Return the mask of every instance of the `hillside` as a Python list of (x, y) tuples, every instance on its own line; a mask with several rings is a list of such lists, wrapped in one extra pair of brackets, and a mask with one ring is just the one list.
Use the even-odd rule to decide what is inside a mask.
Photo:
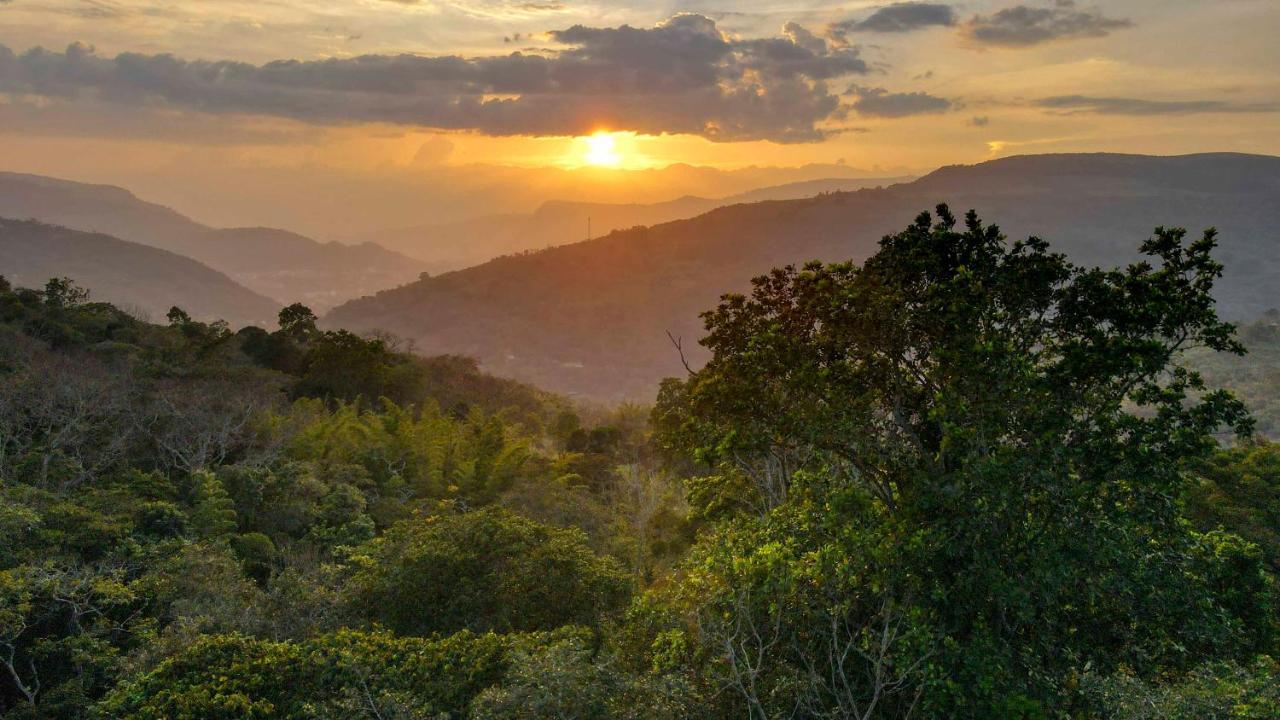
[(557, 200), (545, 202), (534, 213), (490, 215), (438, 225), (427, 225), (362, 234), (353, 239), (362, 242), (372, 242), (426, 262), (433, 273), (455, 270), (480, 264), (498, 256), (556, 246), (587, 239), (588, 223), (593, 238), (616, 230), (653, 225), (696, 216), (722, 206), (767, 200), (797, 199), (830, 192), (849, 191), (903, 181), (908, 178), (829, 178), (765, 187), (722, 198), (687, 196), (656, 203), (610, 203)]
[(280, 303), (302, 301), (322, 310), (348, 299), (413, 280), (427, 267), (420, 262), (372, 244), (349, 245), (319, 242), (287, 231), (262, 228), (215, 229), (196, 222), (168, 208), (142, 200), (120, 187), (80, 183), (20, 173), (0, 173), (0, 216), (27, 218), (87, 231), (100, 232), (188, 256), (226, 274), (247, 287)]
[(613, 233), (597, 239), (525, 255), (497, 259), (484, 265), (431, 278), (343, 305), (329, 314), (325, 322), (355, 330), (379, 328), (413, 339), (424, 353), (461, 353), (476, 357), (491, 371), (520, 378), (554, 390), (603, 398), (650, 398), (660, 378), (685, 372), (666, 333), (682, 339), (686, 355), (695, 366), (706, 357), (694, 341), (703, 334), (697, 314), (712, 307), (721, 293), (744, 289), (751, 277), (776, 266), (810, 260), (866, 259), (882, 236), (943, 201), (958, 209), (974, 208), (1014, 239), (1035, 232), (1080, 263), (1108, 265), (1129, 262), (1155, 225), (1220, 228), (1220, 257), (1228, 269), (1216, 295), (1227, 318), (1251, 319), (1280, 302), (1280, 210), (1274, 199), (1280, 190), (1280, 157), (1216, 154), (1169, 157), (1092, 154), (1013, 157), (975, 165), (943, 168), (915, 182), (799, 200), (754, 203), (721, 208), (692, 219)]
[(145, 313), (154, 321), (161, 321), (170, 307), (179, 305), (194, 317), (204, 319), (224, 319), (237, 324), (270, 322), (279, 308), (277, 303), (238, 284), (225, 275), (189, 258), (152, 247), (122, 240), (104, 234), (83, 232), (36, 222), (0, 218), (0, 273), (15, 285), (41, 288), (50, 277), (68, 277), (91, 292), (91, 298)]

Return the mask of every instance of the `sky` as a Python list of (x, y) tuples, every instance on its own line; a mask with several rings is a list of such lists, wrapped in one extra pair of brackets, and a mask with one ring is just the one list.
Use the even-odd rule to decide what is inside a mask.
[(201, 0), (0, 0), (0, 168), (120, 185), (213, 224), (277, 224), (326, 237), (495, 212), (524, 212), (553, 197), (641, 203), (687, 194), (731, 194), (753, 186), (824, 176), (898, 175), (1021, 153), (1106, 151), (1163, 154), (1216, 151), (1280, 154), (1280, 3), (1275, 0), (1028, 0), (898, 3), (813, 0), (693, 0), (689, 2), (605, 0)]

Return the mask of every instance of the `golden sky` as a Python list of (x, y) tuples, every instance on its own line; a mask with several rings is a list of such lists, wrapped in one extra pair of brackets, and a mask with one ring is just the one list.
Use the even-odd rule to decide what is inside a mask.
[(736, 191), (752, 183), (839, 174), (891, 175), (1018, 153), (1109, 151), (1168, 154), (1207, 151), (1280, 152), (1280, 3), (1275, 0), (1115, 0), (1093, 3), (1058, 0), (887, 3), (795, 0), (717, 2), (349, 0), (0, 0), (0, 168), (116, 183), (212, 222), (287, 224), (318, 233), (340, 221), (317, 201), (343, 195), (386, 226), (488, 210), (517, 212), (558, 194), (617, 201)]

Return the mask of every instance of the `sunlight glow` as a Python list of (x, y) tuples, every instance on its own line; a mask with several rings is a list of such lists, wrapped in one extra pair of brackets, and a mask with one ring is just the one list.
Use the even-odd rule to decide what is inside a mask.
[(585, 138), (587, 149), (582, 158), (586, 164), (604, 167), (619, 167), (622, 163), (622, 159), (617, 147), (617, 140), (614, 134), (602, 131)]

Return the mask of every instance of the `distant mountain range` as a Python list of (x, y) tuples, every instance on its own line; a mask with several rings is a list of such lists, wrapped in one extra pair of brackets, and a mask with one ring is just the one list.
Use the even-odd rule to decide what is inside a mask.
[(97, 233), (84, 232), (32, 221), (0, 218), (0, 274), (15, 286), (41, 288), (51, 277), (68, 277), (91, 291), (90, 299), (109, 302), (161, 324), (170, 306), (179, 306), (195, 317), (205, 319), (221, 318), (237, 325), (273, 322), (280, 304), (238, 284), (225, 275), (189, 258), (167, 251)]
[(164, 206), (146, 202), (120, 187), (88, 184), (18, 173), (0, 173), (0, 216), (41, 221), (86, 231), (105, 233), (118, 238), (179, 253), (221, 271), (248, 288), (283, 304), (300, 300), (321, 311), (343, 301), (415, 279), (428, 267), (422, 262), (370, 243), (351, 245), (334, 242), (322, 243), (288, 231), (265, 228), (217, 229), (198, 223)]
[(547, 201), (533, 213), (490, 215), (448, 223), (366, 233), (351, 239), (358, 242), (372, 242), (426, 262), (433, 273), (455, 270), (479, 264), (499, 256), (576, 242), (622, 229), (658, 224), (696, 216), (722, 206), (767, 200), (798, 199), (831, 192), (848, 191), (907, 181), (911, 177), (887, 177), (883, 178), (833, 178), (803, 181), (762, 188), (723, 198), (687, 196), (664, 202), (627, 204), (578, 202), (562, 200)]
[(861, 261), (874, 252), (881, 236), (905, 227), (921, 211), (945, 201), (959, 212), (973, 208), (1016, 240), (1035, 233), (1082, 265), (1117, 265), (1136, 259), (1138, 247), (1157, 225), (1188, 227), (1194, 235), (1209, 226), (1219, 227), (1225, 274), (1217, 293), (1225, 316), (1248, 320), (1280, 303), (1280, 158), (1234, 154), (1208, 154), (1171, 157), (1091, 154), (1018, 156), (970, 166), (945, 167), (914, 182), (798, 200), (762, 202), (724, 207), (691, 219), (613, 233), (596, 239), (529, 254), (501, 258), (473, 268), (429, 278), (337, 307), (324, 322), (354, 330), (384, 329), (414, 340), (422, 353), (462, 353), (478, 358), (489, 371), (525, 379), (548, 389), (604, 399), (650, 399), (660, 378), (684, 372), (666, 333), (681, 339), (691, 362), (702, 362), (700, 312), (713, 307), (722, 293), (746, 289), (750, 278), (773, 267), (812, 259)]

